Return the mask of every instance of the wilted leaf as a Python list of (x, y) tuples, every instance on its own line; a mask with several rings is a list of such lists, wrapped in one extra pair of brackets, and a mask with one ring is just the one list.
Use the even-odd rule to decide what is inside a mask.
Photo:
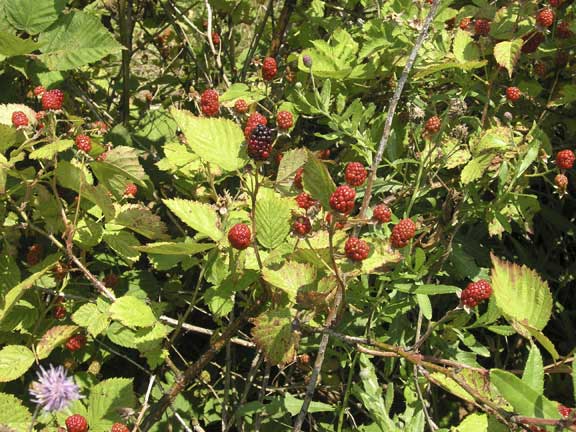
[(251, 332), (255, 342), (263, 351), (268, 361), (274, 365), (280, 365), (292, 362), (296, 355), (296, 351), (300, 338), (299, 333), (293, 331), (292, 322), (294, 318), (291, 310), (287, 308), (272, 310), (263, 313), (257, 317), (252, 321), (254, 325)]

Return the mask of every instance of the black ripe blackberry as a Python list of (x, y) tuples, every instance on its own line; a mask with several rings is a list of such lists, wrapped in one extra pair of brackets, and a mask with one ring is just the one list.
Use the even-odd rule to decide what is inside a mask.
[(273, 133), (271, 129), (263, 125), (257, 125), (251, 133), (247, 148), (249, 157), (255, 160), (265, 160), (269, 158), (273, 140)]

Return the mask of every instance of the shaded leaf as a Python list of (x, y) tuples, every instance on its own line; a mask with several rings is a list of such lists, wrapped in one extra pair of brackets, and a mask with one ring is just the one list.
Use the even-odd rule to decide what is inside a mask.
[(255, 342), (263, 351), (268, 361), (274, 365), (280, 365), (292, 362), (296, 355), (296, 351), (300, 338), (299, 333), (293, 331), (292, 324), (293, 318), (292, 312), (288, 307), (283, 309), (271, 310), (265, 312), (252, 320), (254, 326), (251, 332)]
[(78, 327), (73, 325), (58, 325), (47, 330), (39, 341), (36, 347), (36, 355), (40, 360), (48, 357), (55, 348), (65, 343), (78, 329)]

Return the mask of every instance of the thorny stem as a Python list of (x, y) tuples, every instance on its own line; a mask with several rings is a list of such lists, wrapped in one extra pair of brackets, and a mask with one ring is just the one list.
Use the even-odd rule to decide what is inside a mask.
[[(326, 351), (330, 336), (328, 333), (323, 333), (309, 383), (307, 387), (303, 404), (293, 427), (293, 432), (299, 432), (301, 429), (314, 394), (320, 372), (323, 364)], [(338, 285), (336, 289), (336, 294), (331, 308), (325, 322), (325, 326), (329, 328), (336, 324), (343, 302), (346, 287), (339, 270), (335, 257), (333, 239), (335, 224), (335, 218), (332, 218), (329, 229), (329, 246), (331, 259)]]
[(439, 0), (434, 0), (429, 12), (425, 20), (419, 35), (413, 48), (409, 56), (392, 98), (389, 105), (382, 137), (379, 143), (379, 147), (372, 164), (359, 216), (360, 219), (365, 218), (365, 214), (371, 198), (373, 185), (378, 168), (380, 164), (392, 130), (392, 123), (398, 103), (411, 70), (415, 62), (418, 53), (428, 33), (430, 26), (438, 8)]

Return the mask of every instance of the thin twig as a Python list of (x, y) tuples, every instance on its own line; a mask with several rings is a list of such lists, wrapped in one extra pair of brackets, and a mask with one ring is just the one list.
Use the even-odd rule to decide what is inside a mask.
[(390, 102), (382, 137), (379, 143), (378, 150), (372, 164), (370, 174), (368, 178), (366, 189), (359, 216), (359, 218), (364, 218), (371, 198), (373, 183), (389, 139), (391, 133), (392, 123), (396, 109), (405, 85), (418, 53), (428, 33), (430, 26), (438, 8), (439, 0), (434, 0), (429, 12), (414, 46), (409, 56), (392, 98)]
[[(185, 323), (182, 323), (181, 326), (182, 329), (192, 332), (212, 336), (215, 332), (214, 330)], [(249, 341), (235, 337), (230, 339), (230, 342), (235, 344), (241, 346), (249, 348), (255, 348), (255, 344)], [(179, 321), (164, 315), (159, 317), (160, 321), (172, 326), (179, 326)]]
[(151, 392), (156, 378), (156, 375), (152, 375), (150, 378), (149, 384), (145, 396), (140, 413), (139, 414), (136, 422), (133, 428), (132, 432), (137, 432), (144, 415), (149, 406), (148, 402), (150, 397)]

